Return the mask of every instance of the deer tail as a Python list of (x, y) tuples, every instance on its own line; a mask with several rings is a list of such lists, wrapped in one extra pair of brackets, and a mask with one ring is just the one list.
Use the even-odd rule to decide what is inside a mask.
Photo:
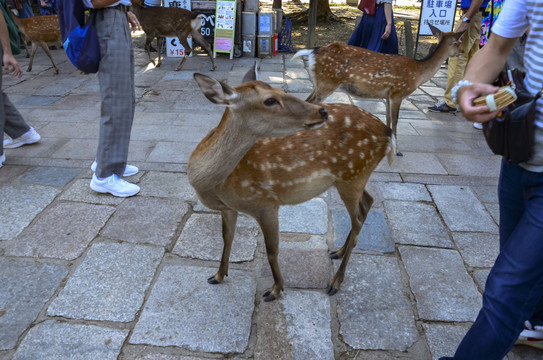
[(298, 57), (303, 56), (311, 56), (313, 53), (315, 49), (307, 49), (305, 50), (301, 50), (295, 53), (294, 55), (291, 59), (291, 61)]

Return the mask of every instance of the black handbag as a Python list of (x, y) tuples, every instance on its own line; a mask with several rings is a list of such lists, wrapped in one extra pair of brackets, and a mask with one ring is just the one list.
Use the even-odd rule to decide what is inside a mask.
[(517, 95), (517, 100), (502, 110), (497, 117), (483, 124), (483, 132), (487, 143), (494, 154), (502, 155), (507, 162), (511, 164), (516, 164), (527, 161), (533, 156), (535, 125), (535, 113), (537, 100), (541, 95), (543, 88), (539, 93), (534, 96), (525, 88), (523, 80), (526, 74), (517, 69), (504, 70), (493, 85), (502, 86), (510, 85), (514, 90)]

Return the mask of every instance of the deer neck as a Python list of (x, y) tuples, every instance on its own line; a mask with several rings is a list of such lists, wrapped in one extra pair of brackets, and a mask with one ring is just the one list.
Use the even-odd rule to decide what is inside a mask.
[(448, 56), (448, 49), (444, 41), (440, 41), (437, 46), (434, 52), (430, 54), (425, 58), (417, 61), (418, 68), (421, 78), (420, 85), (430, 80), (437, 71)]
[(244, 121), (233, 121), (230, 109), (227, 108), (219, 125), (213, 130), (198, 145), (192, 154), (187, 165), (187, 170), (189, 181), (197, 192), (211, 190), (224, 181), (232, 172), (241, 160), (254, 144), (260, 136), (253, 134), (247, 126), (243, 126)]

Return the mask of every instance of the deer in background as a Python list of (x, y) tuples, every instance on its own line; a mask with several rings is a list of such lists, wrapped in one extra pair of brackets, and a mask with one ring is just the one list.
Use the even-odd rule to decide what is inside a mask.
[(180, 71), (192, 50), (188, 43), (187, 38), (192, 35), (192, 39), (197, 41), (207, 52), (212, 64), (211, 71), (215, 70), (217, 66), (213, 57), (211, 46), (200, 33), (201, 25), (201, 19), (200, 15), (185, 9), (174, 7), (167, 8), (158, 6), (150, 7), (145, 7), (142, 0), (132, 0), (132, 10), (138, 19), (146, 36), (146, 41), (145, 48), (148, 54), (150, 62), (155, 63), (151, 56), (150, 45), (153, 39), (157, 37), (157, 46), (158, 60), (156, 64), (157, 68), (161, 66), (161, 51), (160, 40), (164, 37), (177, 37), (185, 50), (185, 55), (176, 69), (176, 71)]
[(343, 281), (347, 264), (374, 198), (364, 189), (371, 174), (386, 154), (390, 164), (395, 157), (395, 141), (391, 130), (376, 117), (355, 105), (337, 104), (315, 105), (299, 99), (256, 79), (254, 68), (245, 75), (244, 84), (234, 88), (207, 76), (195, 73), (194, 78), (205, 96), (213, 103), (227, 107), (219, 124), (198, 145), (190, 157), (187, 166), (188, 179), (204, 205), (221, 212), (224, 247), (218, 272), (207, 280), (212, 284), (219, 284), (228, 273), (229, 256), (235, 231), (238, 212), (246, 213), (256, 219), (263, 232), (267, 255), (274, 281), (273, 287), (264, 293), (265, 301), (272, 301), (281, 295), (284, 283), (278, 263), (279, 243), (279, 227), (278, 212), (280, 206), (302, 203), (319, 195), (332, 186), (336, 187), (350, 215), (352, 228), (343, 246), (329, 256), (343, 259), (327, 290), (329, 295), (335, 294)]
[(450, 56), (458, 56), (461, 52), (460, 37), (464, 34), (451, 32), (444, 33), (430, 24), (433, 35), (439, 38), (439, 42), (433, 53), (421, 60), (417, 60), (398, 55), (383, 54), (358, 47), (335, 43), (313, 49), (298, 51), (292, 58), (307, 55), (310, 70), (314, 87), (312, 92), (306, 100), (312, 103), (320, 103), (335, 91), (339, 86), (348, 93), (354, 96), (364, 98), (386, 98), (386, 124), (392, 129), (395, 136), (397, 135), (397, 125), (401, 102), (421, 85), (431, 79), (438, 70), (443, 62)]
[[(27, 71), (30, 72), (32, 68), (33, 61), (38, 45), (42, 48), (49, 58), (55, 70), (56, 74), (60, 72), (51, 55), (48, 47), (48, 43), (61, 43), (61, 36), (58, 15), (50, 15), (34, 16), (26, 18), (20, 18), (12, 14), (12, 16), (20, 31), (27, 40), (31, 41), (32, 47), (29, 64)], [(27, 57), (29, 57), (28, 50), (27, 48)]]

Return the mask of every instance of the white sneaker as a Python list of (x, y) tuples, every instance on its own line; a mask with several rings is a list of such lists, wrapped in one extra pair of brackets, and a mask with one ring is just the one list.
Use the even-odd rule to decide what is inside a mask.
[(120, 178), (115, 174), (101, 180), (97, 178), (94, 173), (92, 179), (90, 183), (90, 188), (95, 191), (102, 193), (109, 193), (115, 196), (120, 197), (127, 197), (135, 195), (140, 191), (140, 187), (137, 185), (128, 182)]
[(483, 128), (483, 124), (478, 122), (473, 122), (473, 127), (476, 129), (482, 130)]
[(30, 127), (30, 128), (26, 133), (19, 137), (14, 139), (10, 138), (5, 139), (3, 143), (3, 147), (10, 149), (17, 148), (24, 145), (38, 142), (42, 137), (36, 132), (34, 128)]
[[(139, 171), (138, 167), (131, 165), (126, 164), (125, 170), (123, 174), (123, 177), (126, 177), (134, 175)], [(97, 163), (95, 160), (91, 165), (91, 169), (94, 173), (95, 172), (97, 167)]]
[(521, 332), (517, 341), (514, 345), (524, 345), (533, 347), (539, 349), (543, 350), (543, 326), (533, 326), (529, 321), (525, 321), (525, 329)]
[(4, 160), (5, 162), (5, 154), (2, 154), (0, 157), (0, 169), (3, 165)]

